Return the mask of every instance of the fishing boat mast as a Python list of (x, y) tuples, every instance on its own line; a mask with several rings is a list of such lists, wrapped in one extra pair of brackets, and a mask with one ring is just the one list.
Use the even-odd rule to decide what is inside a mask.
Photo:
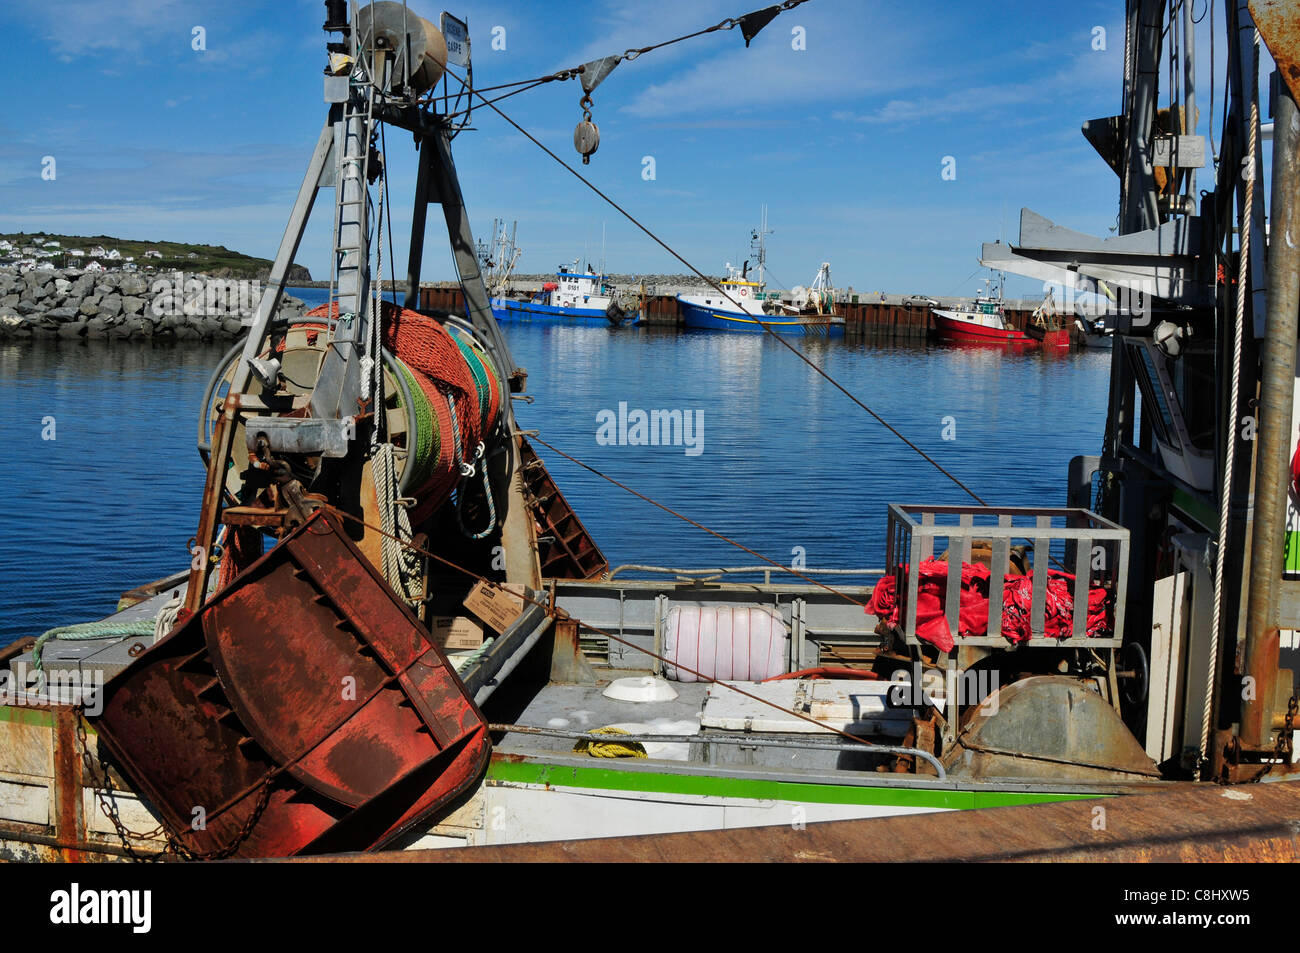
[(766, 242), (766, 236), (774, 233), (768, 227), (768, 205), (763, 204), (761, 210), (761, 221), (759, 227), (751, 231), (751, 250), (755, 257), (758, 271), (758, 284), (760, 288), (765, 288)]
[[(1279, 631), (1300, 628), (1300, 549), (1295, 472), (1296, 323), (1299, 250), (1294, 242), (1297, 193), (1297, 86), (1294, 5), (1263, 0), (1227, 0), (1228, 98), (1211, 191), (1197, 192), (1195, 171), (1207, 165), (1206, 138), (1196, 132), (1195, 39), (1190, 10), (1156, 0), (1127, 0), (1123, 114), (1086, 121), (1082, 133), (1119, 177), (1118, 235), (1104, 240), (1069, 230), (1028, 209), (1022, 209), (1018, 244), (984, 244), (981, 263), (1072, 288), (1081, 274), (1118, 292), (1107, 425), (1100, 455), (1075, 459), (1071, 496), (1130, 528), (1136, 557), (1129, 563), (1130, 658), (1151, 666), (1150, 682), (1127, 708), (1129, 723), (1145, 731), (1147, 752), (1167, 770), (1230, 781), (1282, 775), (1292, 770), (1291, 737), (1296, 708), (1294, 674), (1280, 667)], [(1171, 35), (1168, 108), (1159, 105), (1162, 38)], [(1267, 118), (1272, 118), (1271, 208), (1266, 208), (1264, 147)], [(1262, 42), (1280, 68), (1271, 79), (1259, 76)]]

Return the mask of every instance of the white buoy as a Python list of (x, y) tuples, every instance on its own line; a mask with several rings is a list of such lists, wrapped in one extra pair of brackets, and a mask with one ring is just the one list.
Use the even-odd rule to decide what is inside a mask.
[(641, 702), (655, 702), (670, 701), (678, 697), (677, 691), (663, 679), (652, 676), (622, 678), (613, 681), (602, 693), (605, 697), (620, 701)]

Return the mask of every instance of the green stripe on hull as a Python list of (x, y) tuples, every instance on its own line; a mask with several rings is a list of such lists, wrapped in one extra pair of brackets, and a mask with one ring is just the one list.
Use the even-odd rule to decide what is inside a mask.
[(488, 781), (619, 791), (836, 804), (853, 804), (957, 810), (1044, 803), (1092, 798), (1100, 795), (1085, 794), (927, 789), (901, 786), (841, 785), (702, 775), (661, 773), (552, 765), (526, 762), (498, 761), (489, 766)]
[(1284, 573), (1300, 573), (1300, 532), (1289, 531), (1286, 535), (1284, 547)]
[(8, 706), (0, 705), (0, 720), (18, 724), (42, 727), (53, 727), (53, 717), (49, 709), (21, 706)]

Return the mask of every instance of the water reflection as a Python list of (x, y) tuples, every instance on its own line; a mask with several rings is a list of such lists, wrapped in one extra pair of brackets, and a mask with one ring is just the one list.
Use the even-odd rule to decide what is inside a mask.
[[(775, 340), (760, 336), (514, 324), (505, 332), (537, 403), (515, 405), (522, 424), (589, 464), (784, 563), (802, 546), (810, 566), (872, 566), (883, 562), (886, 502), (966, 502), (963, 494)], [(0, 443), (7, 455), (0, 473), (0, 643), (59, 624), (106, 614), (125, 589), (185, 567), (187, 540), (194, 534), (203, 476), (194, 446), (199, 402), (209, 375), (229, 344), (52, 341), (0, 345)], [(992, 503), (1060, 505), (1069, 457), (1099, 448), (1105, 408), (1108, 354), (1081, 353), (1046, 359), (1038, 352), (809, 339), (792, 343)], [(613, 563), (646, 562), (668, 565), (738, 565), (754, 560), (564, 461), (547, 459), (559, 484)], [(596, 442), (597, 414), (625, 402), (629, 409), (703, 410), (703, 453), (691, 457), (682, 446), (604, 446)], [(41, 441), (42, 420), (54, 417), (58, 439)], [(953, 418), (953, 440), (942, 439), (946, 417)]]

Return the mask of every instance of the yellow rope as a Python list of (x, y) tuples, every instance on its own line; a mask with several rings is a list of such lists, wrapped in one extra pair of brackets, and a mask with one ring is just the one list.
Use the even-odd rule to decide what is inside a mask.
[[(644, 745), (634, 741), (621, 743), (611, 742), (595, 742), (585, 739), (578, 742), (574, 749), (574, 753), (586, 753), (594, 757), (611, 758), (625, 757), (642, 758), (648, 758)], [(590, 734), (613, 735), (626, 735), (630, 732), (611, 726), (607, 726), (593, 730)]]

